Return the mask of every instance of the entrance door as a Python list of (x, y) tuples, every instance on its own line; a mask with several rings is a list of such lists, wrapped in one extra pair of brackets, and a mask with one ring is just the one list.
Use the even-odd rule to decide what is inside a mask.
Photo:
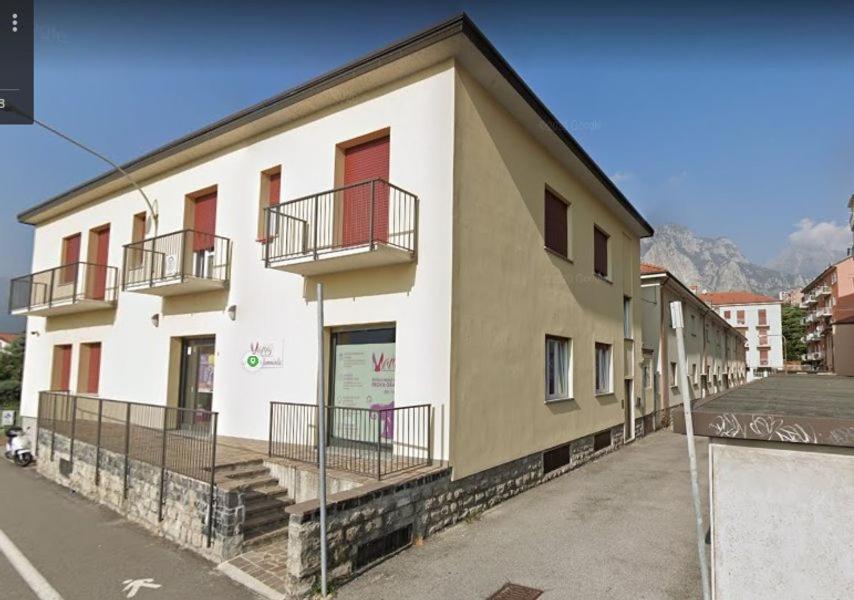
[[(364, 245), (374, 241), (388, 241), (389, 187), (383, 182), (377, 182), (372, 185), (368, 183), (344, 190), (343, 223), (343, 238), (342, 242), (344, 246)], [(389, 172), (390, 138), (385, 137), (344, 149), (344, 177), (343, 184), (346, 186), (376, 179), (388, 180)]]
[(92, 298), (96, 300), (104, 300), (106, 292), (107, 270), (109, 251), (110, 228), (106, 227), (94, 232), (93, 241), (95, 245), (94, 258), (95, 265), (89, 268), (93, 270), (92, 293)]
[(393, 411), (381, 413), (381, 422), (377, 423), (377, 413), (369, 412), (394, 408), (395, 368), (395, 348), (396, 331), (394, 327), (340, 331), (332, 334), (332, 355), (330, 379), (330, 399), (334, 407), (330, 430), (330, 438), (352, 442), (376, 442), (378, 431), (381, 441), (391, 443), (394, 439)]
[(632, 379), (631, 379), (625, 379), (625, 437), (626, 443), (635, 439), (634, 414), (633, 381)]
[[(189, 338), (182, 340), (181, 386), (179, 400), (179, 408), (210, 411), (212, 406), (215, 363), (215, 338), (211, 337), (203, 338)], [(201, 422), (207, 423), (209, 417), (205, 414), (201, 415), (187, 411), (181, 411), (180, 426), (185, 427)]]

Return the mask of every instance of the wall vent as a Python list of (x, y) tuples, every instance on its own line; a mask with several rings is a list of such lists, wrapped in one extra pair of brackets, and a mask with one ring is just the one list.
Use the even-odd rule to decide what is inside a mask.
[(611, 444), (611, 430), (609, 429), (594, 435), (593, 451), (596, 452), (609, 447)]
[(543, 467), (543, 474), (546, 474), (570, 463), (570, 444), (566, 444), (546, 451), (542, 453)]
[(356, 557), (354, 563), (354, 570), (359, 570), (385, 557), (410, 544), (412, 540), (412, 524), (409, 524), (404, 527), (400, 528), (381, 537), (361, 545), (358, 548)]

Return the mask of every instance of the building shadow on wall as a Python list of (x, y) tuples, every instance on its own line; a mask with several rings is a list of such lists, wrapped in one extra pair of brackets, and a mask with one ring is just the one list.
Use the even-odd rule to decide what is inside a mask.
[(48, 332), (102, 326), (109, 326), (114, 324), (116, 316), (116, 308), (100, 310), (82, 313), (62, 315), (47, 317), (45, 324), (45, 330)]
[(228, 301), (228, 290), (217, 290), (214, 291), (175, 296), (168, 296), (163, 298), (162, 309), (163, 316), (193, 314), (194, 313), (223, 311), (227, 307)]
[(399, 293), (409, 293), (414, 285), (416, 262), (398, 265), (394, 265), (316, 276), (305, 277), (303, 297), (307, 302), (316, 301), (316, 289), (317, 283), (323, 283), (324, 293), (324, 299), (339, 299), (363, 297)]

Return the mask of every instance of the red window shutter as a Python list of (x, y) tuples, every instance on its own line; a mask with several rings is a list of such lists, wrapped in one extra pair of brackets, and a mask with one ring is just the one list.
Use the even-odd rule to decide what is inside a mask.
[(594, 272), (599, 275), (604, 277), (608, 277), (608, 236), (598, 228), (594, 228)]
[(758, 322), (762, 325), (767, 324), (767, 314), (765, 309), (760, 309), (758, 312)]
[(269, 175), (268, 192), (268, 205), (272, 206), (280, 203), (281, 187), (281, 172), (277, 172)]
[[(389, 193), (388, 186), (381, 182), (376, 182), (373, 186), (367, 184), (350, 188), (344, 192), (344, 201), (343, 246), (366, 244), (373, 240), (386, 241), (388, 237), (388, 209)], [(344, 154), (344, 186), (379, 179), (387, 181), (389, 176), (390, 138), (387, 136), (345, 149)], [(374, 231), (370, 232), (371, 214), (372, 206)]]
[(87, 393), (97, 394), (99, 389), (99, 384), (101, 360), (101, 343), (93, 343), (88, 346), (88, 361)]
[(57, 390), (70, 390), (71, 358), (72, 347), (68, 344), (63, 346), (57, 346), (56, 359), (58, 361), (59, 369), (58, 375)]
[(563, 201), (548, 190), (545, 190), (545, 244), (547, 248), (563, 256), (568, 257), (568, 237), (567, 206)]
[(91, 265), (87, 267), (87, 272), (92, 278), (92, 298), (98, 300), (104, 299), (106, 290), (107, 266), (108, 262), (110, 231), (109, 226), (96, 232), (94, 241), (96, 245), (95, 252), (95, 265)]
[[(80, 256), (81, 234), (76, 234), (63, 240), (63, 248), (62, 265), (76, 265), (80, 260)], [(60, 283), (67, 284), (75, 281), (77, 266), (71, 266), (60, 270)]]
[(737, 321), (739, 324), (743, 324), (745, 320), (745, 311), (743, 310), (739, 310), (736, 312), (737, 316)]
[(731, 311), (727, 310), (725, 310), (724, 313), (724, 318), (728, 320), (731, 318)]
[(193, 227), (195, 231), (193, 235), (193, 250), (197, 251), (212, 250), (214, 246), (214, 237), (216, 227), (217, 193), (214, 192), (195, 199), (194, 204)]

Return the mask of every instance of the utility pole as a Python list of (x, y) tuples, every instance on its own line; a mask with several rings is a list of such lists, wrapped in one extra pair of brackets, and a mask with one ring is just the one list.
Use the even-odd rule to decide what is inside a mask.
[(705, 537), (703, 529), (703, 520), (700, 496), (691, 404), (692, 396), (688, 376), (687, 359), (684, 340), (684, 322), (681, 301), (670, 302), (671, 320), (676, 336), (679, 366), (679, 385), (682, 399), (689, 459), (693, 501), (695, 516), (699, 563), (700, 563), (702, 592), (703, 600), (710, 600), (710, 580), (705, 545)]
[(7, 110), (14, 112), (30, 120), (35, 124), (66, 141), (105, 162), (122, 174), (141, 195), (146, 205), (151, 216), (154, 231), (153, 234), (156, 238), (158, 227), (158, 222), (159, 216), (155, 204), (148, 197), (133, 177), (124, 169), (121, 166), (97, 151), (78, 141), (47, 124), (26, 113), (14, 106), (8, 105)]
[(321, 592), (322, 598), (327, 598), (327, 535), (326, 512), (327, 499), (326, 482), (326, 418), (324, 384), (324, 355), (323, 332), (324, 326), (323, 303), (323, 284), (318, 282), (316, 290), (318, 313), (318, 360), (317, 383), (318, 423), (318, 441), (319, 493), (320, 510)]

